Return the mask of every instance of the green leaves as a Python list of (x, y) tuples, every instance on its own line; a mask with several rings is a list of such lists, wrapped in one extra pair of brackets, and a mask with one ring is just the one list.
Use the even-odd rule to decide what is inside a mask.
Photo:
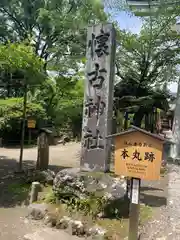
[[(11, 99), (4, 100), (0, 100), (0, 120), (1, 118), (0, 124), (1, 132), (4, 131), (8, 130), (9, 131), (13, 129), (15, 131), (19, 131), (21, 127), (22, 114), (23, 106), (23, 99), (21, 98), (9, 98)], [(44, 110), (40, 104), (30, 103), (28, 103), (27, 106), (27, 117), (32, 117), (37, 120), (37, 124), (43, 119), (47, 119), (46, 114)]]
[(13, 43), (9, 43), (6, 45), (0, 45), (0, 70), (3, 71), (7, 71), (12, 73), (17, 71), (21, 72), (24, 77), (24, 81), (28, 81), (26, 83), (29, 85), (35, 84), (40, 84), (42, 80), (43, 80), (45, 76), (43, 72), (43, 60), (36, 56), (34, 52), (32, 47), (22, 43), (23, 44)]
[(27, 40), (35, 47), (35, 53), (45, 60), (44, 67), (46, 70), (50, 65), (56, 68), (56, 71), (62, 68), (67, 70), (68, 68), (73, 67), (77, 72), (77, 67), (74, 63), (74, 59), (76, 58), (76, 62), (81, 61), (81, 58), (85, 56), (86, 32), (86, 28), (89, 23), (97, 23), (101, 21), (106, 21), (107, 17), (101, 5), (97, 2), (86, 0), (78, 0), (74, 1), (70, 0), (35, 0), (31, 1), (27, 0), (5, 0), (0, 2), (0, 41), (6, 43), (9, 38), (12, 42), (17, 42)]
[[(117, 68), (119, 69), (118, 74), (122, 79), (132, 79), (140, 84), (151, 85), (157, 82), (169, 81), (171, 78), (171, 76), (176, 77), (176, 70), (177, 64), (179, 60), (180, 46), (179, 35), (175, 32), (171, 30), (171, 26), (172, 26), (175, 20), (175, 15), (169, 16), (160, 15), (158, 18), (151, 17), (144, 21), (143, 27), (139, 35), (137, 35), (127, 32), (123, 31), (119, 31), (118, 36), (118, 43), (119, 45), (117, 53)], [(167, 75), (167, 72), (172, 73)]]

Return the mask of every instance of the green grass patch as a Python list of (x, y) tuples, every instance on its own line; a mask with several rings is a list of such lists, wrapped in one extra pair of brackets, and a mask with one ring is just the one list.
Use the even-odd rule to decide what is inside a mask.
[(16, 195), (19, 195), (24, 194), (29, 192), (31, 187), (31, 184), (17, 183), (13, 183), (9, 185), (8, 188), (8, 192), (10, 192)]
[(161, 167), (160, 172), (160, 174), (163, 178), (168, 172), (168, 170), (166, 166), (165, 167)]
[(140, 205), (140, 225), (142, 225), (148, 221), (149, 220), (150, 220), (153, 214), (153, 211), (151, 207), (149, 206), (144, 205)]
[(29, 193), (31, 188), (31, 184), (19, 183), (13, 183), (8, 185), (8, 190), (9, 198), (13, 199), (13, 201), (15, 201), (19, 203), (27, 200), (29, 196)]
[(39, 193), (39, 197), (38, 202), (40, 203), (44, 202), (48, 204), (55, 204), (56, 202), (56, 198), (52, 189), (52, 186), (48, 185), (46, 186), (41, 186), (41, 192)]
[(55, 204), (56, 202), (56, 198), (51, 188), (50, 190), (45, 193), (44, 198), (44, 202), (47, 203)]

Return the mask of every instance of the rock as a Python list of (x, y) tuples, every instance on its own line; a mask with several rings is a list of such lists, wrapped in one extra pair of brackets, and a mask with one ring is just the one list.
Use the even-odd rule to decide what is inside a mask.
[(105, 216), (104, 212), (101, 212), (97, 214), (97, 217), (100, 218), (104, 218)]
[(85, 231), (83, 223), (80, 221), (75, 220), (71, 220), (69, 223), (69, 227), (68, 227), (70, 232), (72, 235), (83, 236), (85, 235)]
[(46, 184), (53, 185), (53, 181), (55, 177), (55, 173), (52, 171), (48, 169), (48, 170), (43, 171), (32, 169), (27, 169), (24, 173), (19, 176), (22, 180), (23, 178), (26, 183), (31, 183), (35, 181), (37, 181), (43, 184)]
[(72, 196), (79, 197), (85, 197), (85, 194), (84, 194), (86, 190), (84, 184), (85, 183), (81, 180), (81, 176), (80, 169), (76, 168), (71, 168), (73, 169), (66, 169), (59, 171), (54, 180), (53, 189), (54, 192), (58, 199), (72, 197)]
[(49, 214), (45, 215), (44, 220), (44, 224), (48, 226), (49, 227), (55, 227), (57, 222), (57, 216), (56, 215), (52, 213), (47, 213)]
[(67, 229), (69, 226), (71, 220), (72, 219), (66, 216), (62, 217), (64, 218), (58, 220), (56, 223), (56, 228), (59, 229)]
[(70, 142), (70, 137), (68, 136), (63, 136), (61, 140), (58, 141), (58, 144), (63, 144), (64, 145), (68, 142)]
[(46, 183), (50, 185), (53, 185), (53, 181), (55, 177), (55, 173), (52, 171), (48, 169), (49, 170), (43, 171), (41, 173), (44, 177)]
[(29, 205), (29, 212), (27, 217), (28, 217), (34, 220), (40, 220), (44, 218), (48, 211), (48, 205), (43, 203), (44, 204), (33, 204)]
[(106, 173), (88, 172), (81, 172), (79, 168), (74, 168), (70, 169), (65, 169), (58, 172), (54, 179), (53, 190), (57, 198), (60, 199), (71, 197), (85, 198), (91, 194), (93, 193), (94, 194), (98, 197), (104, 197), (107, 199), (114, 199), (121, 198), (125, 195), (126, 187), (126, 180), (114, 177), (113, 177)]
[(93, 227), (89, 229), (89, 236), (98, 236), (96, 235), (100, 236), (104, 236), (105, 235), (107, 231), (104, 229), (96, 225), (97, 226), (93, 226)]

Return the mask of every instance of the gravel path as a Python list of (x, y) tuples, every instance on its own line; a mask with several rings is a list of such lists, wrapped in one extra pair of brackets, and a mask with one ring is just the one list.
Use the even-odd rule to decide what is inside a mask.
[(156, 219), (154, 219), (150, 222), (148, 224), (145, 228), (144, 232), (146, 233), (142, 235), (140, 239), (143, 240), (180, 240), (180, 166), (173, 164), (169, 164), (169, 169), (168, 178), (169, 178), (167, 191), (168, 189), (167, 200), (167, 205), (161, 207), (157, 214)]
[[(49, 164), (53, 166), (59, 168), (62, 166), (64, 167), (68, 167), (79, 166), (80, 156), (80, 143), (73, 142), (65, 145), (62, 145), (50, 146), (50, 151)], [(35, 147), (33, 148), (28, 148), (24, 149), (23, 154), (23, 159), (26, 163), (31, 165), (35, 163), (37, 159), (37, 148)], [(0, 157), (5, 158), (13, 159), (18, 161), (20, 152), (20, 149), (15, 149), (17, 148), (12, 149), (8, 148), (0, 148)]]

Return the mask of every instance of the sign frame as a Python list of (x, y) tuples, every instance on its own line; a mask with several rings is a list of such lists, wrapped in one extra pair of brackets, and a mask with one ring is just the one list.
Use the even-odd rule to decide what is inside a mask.
[(27, 119), (27, 127), (30, 129), (36, 128), (36, 120), (32, 119)]
[(162, 157), (163, 147), (164, 143), (166, 139), (156, 134), (151, 133), (137, 127), (133, 126), (126, 131), (116, 134), (107, 137), (115, 137), (115, 175), (121, 175), (127, 177), (139, 178), (145, 180), (160, 180), (160, 173)]
[[(131, 188), (130, 191), (130, 202), (129, 231), (128, 240), (135, 240), (139, 239), (138, 232), (139, 219), (140, 201), (140, 192), (141, 178), (139, 177), (134, 177), (136, 170), (133, 174), (134, 169), (132, 168), (133, 169), (130, 175), (129, 176), (128, 171), (124, 172), (120, 168), (116, 166), (118, 163), (120, 157), (122, 162), (122, 157), (123, 157), (123, 161), (126, 161), (126, 157), (131, 158), (128, 154), (128, 150), (124, 149), (124, 156), (116, 154), (117, 150), (117, 149), (121, 147), (120, 145), (117, 146), (118, 141), (121, 135), (121, 140), (120, 144), (122, 144), (123, 138), (126, 134), (129, 136), (134, 133), (139, 132), (142, 137), (142, 139), (147, 139), (145, 140), (151, 139), (151, 142), (150, 140), (152, 146), (148, 145), (147, 146), (152, 149), (153, 149), (154, 144), (158, 143), (159, 144), (157, 148), (156, 152), (160, 154), (157, 156), (161, 158), (159, 159), (158, 160), (158, 168), (156, 173), (152, 178), (148, 174), (148, 178), (144, 177), (142, 179), (153, 180), (159, 179), (160, 175), (160, 171), (162, 160), (163, 145), (165, 141), (168, 141), (166, 139), (156, 134), (151, 133), (144, 130), (135, 126), (131, 126), (131, 128), (123, 132), (111, 135), (106, 138), (110, 138), (115, 137), (115, 144), (116, 148), (115, 153), (115, 171), (116, 175), (123, 175), (131, 178), (130, 183)], [(146, 160), (150, 160), (152, 164), (154, 159), (151, 154), (151, 159), (142, 159), (141, 155), (140, 157), (140, 152), (142, 148), (142, 144), (140, 147), (139, 145), (139, 150), (138, 154), (134, 155), (132, 155), (136, 157), (136, 159), (133, 159), (136, 163), (141, 162)], [(136, 144), (129, 144), (129, 147), (133, 149), (138, 149), (137, 142), (140, 139), (136, 139)], [(143, 151), (143, 153), (149, 153), (148, 151), (146, 152)], [(146, 158), (150, 155), (146, 154)], [(158, 171), (159, 172), (159, 178), (158, 176)], [(131, 139), (130, 137), (128, 138)]]

